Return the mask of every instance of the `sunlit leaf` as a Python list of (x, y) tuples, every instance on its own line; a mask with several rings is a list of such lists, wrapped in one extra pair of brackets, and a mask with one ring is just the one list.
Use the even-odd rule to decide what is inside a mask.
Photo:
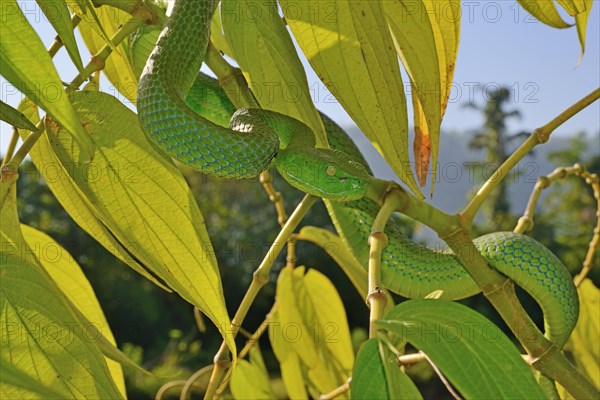
[(210, 29), (211, 33), (211, 42), (215, 47), (219, 51), (228, 56), (233, 57), (233, 52), (230, 48), (228, 43), (224, 36), (221, 15), (221, 14), (218, 8), (214, 15), (212, 20)]
[[(0, 183), (1, 202), (0, 209), (2, 215), (0, 226), (2, 291), (0, 291), (0, 335), (3, 344), (0, 348), (0, 359), (11, 364), (12, 372), (20, 371), (20, 379), (25, 375), (38, 382), (43, 387), (49, 386), (58, 393), (64, 393), (66, 398), (122, 398), (110, 375), (104, 357), (95, 343), (95, 336), (90, 336), (89, 326), (72, 312), (71, 305), (32, 255), (36, 251), (27, 245), (21, 233), (16, 210), (16, 174), (9, 176), (4, 175)], [(2, 398), (23, 398), (31, 396), (31, 391), (14, 385), (1, 385)], [(96, 331), (92, 330), (91, 334), (96, 335)]]
[[(137, 92), (137, 84), (138, 76), (136, 75), (127, 55), (127, 41), (122, 42), (124, 43), (119, 44), (109, 57), (105, 60), (105, 66), (102, 70), (112, 85), (107, 91), (116, 95), (119, 93), (128, 100), (135, 104)], [(114, 7), (102, 6), (95, 11), (99, 22), (107, 36), (111, 36), (124, 24), (132, 18), (131, 15)], [(82, 37), (90, 53), (95, 54), (107, 43), (105, 39), (94, 26), (94, 23), (88, 19), (83, 19), (78, 26)]]
[(545, 398), (531, 371), (515, 346), (498, 327), (475, 311), (461, 304), (443, 300), (421, 299), (407, 301), (398, 305), (381, 320), (376, 322), (379, 327), (394, 333), (426, 354), (456, 388), (467, 398), (516, 398), (539, 399)]
[[(69, 165), (63, 165), (54, 152), (46, 135), (42, 135), (29, 153), (35, 166), (54, 195), (74, 221), (117, 258), (129, 266), (144, 277), (165, 290), (171, 291), (149, 273), (131, 255), (124, 245), (114, 237), (99, 218), (99, 212), (96, 204), (92, 204), (81, 192), (69, 174)], [(36, 123), (39, 119), (37, 108), (33, 102), (26, 98), (19, 105), (19, 110), (31, 121)], [(27, 132), (20, 131), (21, 136), (25, 137)]]
[(301, 364), (301, 360), (291, 347), (291, 343), (285, 338), (282, 332), (283, 328), (279, 320), (279, 310), (273, 312), (269, 326), (269, 338), (275, 355), (279, 363), (279, 367), (281, 371), (283, 381), (288, 395), (290, 399), (303, 399), (308, 397), (307, 395)]
[(421, 195), (410, 166), (408, 151), (408, 127), (407, 106), (398, 61), (381, 2), (370, 1), (303, 2), (285, 0), (280, 2), (286, 20), (303, 52), (319, 77), (340, 102), (359, 127), (384, 157), (394, 171), (416, 194)]
[(55, 29), (69, 56), (80, 73), (84, 74), (84, 69), (83, 65), (73, 30), (73, 25), (68, 7), (65, 1), (47, 0), (36, 0), (36, 1), (53, 27)]
[(600, 291), (593, 283), (590, 279), (584, 279), (578, 288), (578, 292), (580, 301), (580, 315), (576, 326), (569, 340), (565, 346), (568, 350), (572, 352), (576, 364), (587, 376), (591, 380), (598, 390), (600, 390), (600, 342), (597, 340), (600, 335), (600, 306)]
[(250, 0), (238, 1), (226, 0), (221, 3), (221, 16), (225, 37), (253, 92), (262, 108), (276, 111), (303, 121), (316, 133), (318, 145), (324, 146), (327, 142), (320, 117), (313, 104), (303, 66), (286, 28), (277, 11), (276, 1), (257, 2)]
[(235, 399), (263, 399), (274, 398), (270, 385), (269, 376), (261, 356), (258, 346), (254, 346), (250, 352), (250, 362), (243, 360), (239, 360), (231, 376), (230, 389)]
[(554, 1), (523, 0), (518, 0), (519, 4), (534, 17), (541, 22), (555, 28), (563, 29), (572, 26), (563, 20), (558, 11), (554, 2)]
[[(48, 235), (34, 228), (21, 224), (21, 229), (27, 245), (32, 249), (37, 260), (73, 305), (77, 307), (91, 324), (108, 340), (114, 345), (116, 345), (114, 337), (98, 301), (90, 284), (77, 263), (68, 252)], [(123, 397), (125, 396), (125, 384), (121, 365), (111, 359), (107, 359), (107, 364), (114, 381)]]
[(36, 131), (38, 130), (35, 125), (30, 122), (21, 112), (15, 109), (11, 106), (7, 104), (0, 100), (0, 119), (15, 127), (25, 129), (31, 131)]
[(330, 255), (343, 270), (357, 290), (360, 296), (365, 299), (368, 293), (367, 278), (367, 273), (365, 269), (356, 259), (348, 249), (339, 236), (329, 230), (312, 226), (307, 226), (302, 228), (298, 234), (298, 240), (307, 241), (311, 242), (319, 246)]
[(10, 363), (8, 360), (0, 359), (0, 397), (5, 398), (17, 388), (18, 392), (23, 398), (32, 399), (63, 399), (68, 398), (68, 394), (64, 392), (60, 392), (48, 385), (43, 384), (30, 376)]
[(576, 15), (575, 18), (578, 35), (581, 47), (581, 56), (582, 58), (585, 51), (586, 36), (587, 24), (592, 8), (593, 0), (583, 0), (584, 2), (585, 9)]
[(74, 104), (82, 122), (93, 139), (96, 147), (94, 163), (90, 165), (76, 164), (77, 148), (61, 129), (48, 124), (48, 136), (52, 147), (61, 164), (69, 165), (68, 174), (84, 197), (93, 205), (98, 217), (120, 244), (157, 277), (186, 300), (195, 305), (215, 323), (230, 346), (233, 354), (235, 347), (229, 328), (229, 320), (225, 306), (221, 283), (214, 252), (201, 214), (187, 184), (172, 162), (156, 151), (154, 146), (148, 142), (138, 123), (137, 116), (115, 98), (105, 93), (90, 91), (74, 93)]
[(23, 14), (16, 1), (12, 0), (4, 0), (0, 9), (0, 18), (2, 22), (2, 33), (0, 37), (0, 62), (2, 66), (2, 76), (51, 115), (57, 121), (74, 136), (81, 147), (81, 161), (89, 161), (92, 153), (91, 142), (80, 124), (64, 89), (63, 84), (46, 49), (38, 36)]
[(430, 159), (433, 155), (433, 182), (435, 182), (435, 177), (439, 143), (439, 138), (441, 119), (443, 112), (442, 105), (442, 97), (447, 90), (439, 76), (443, 73), (446, 80), (445, 71), (446, 65), (441, 64), (437, 52), (441, 52), (441, 61), (445, 61), (444, 47), (437, 47), (432, 25), (438, 23), (435, 19), (431, 20), (422, 2), (403, 2), (399, 0), (384, 2), (385, 9), (396, 49), (411, 80), (412, 96), (413, 100), (415, 137), (414, 150), (417, 177), (421, 186), (425, 184), (428, 172)]

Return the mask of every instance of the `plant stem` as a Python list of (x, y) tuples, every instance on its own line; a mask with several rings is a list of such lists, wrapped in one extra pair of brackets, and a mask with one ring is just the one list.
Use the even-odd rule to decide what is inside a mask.
[(91, 76), (95, 72), (103, 69), (105, 65), (105, 61), (112, 52), (114, 48), (120, 44), (127, 37), (141, 26), (150, 22), (154, 16), (145, 8), (137, 8), (132, 14), (131, 18), (114, 33), (111, 39), (112, 46), (106, 44), (95, 54), (84, 68), (84, 73), (79, 73), (72, 81), (67, 88), (70, 90), (75, 90), (79, 88), (83, 82)]
[(19, 137), (18, 129), (15, 127), (13, 127), (13, 133), (10, 140), (8, 147), (1, 165), (3, 166), (7, 164), (13, 156)]
[[(45, 130), (44, 119), (42, 119), (35, 125), (38, 129), (30, 133), (24, 140), (22, 144), (16, 152), (11, 158), (9, 162), (3, 168), (13, 168), (18, 169), (18, 167), (27, 155), (35, 143)], [(11, 140), (12, 143), (12, 137)]]
[(482, 205), (492, 192), (502, 181), (517, 163), (531, 151), (538, 144), (547, 142), (550, 136), (554, 130), (576, 114), (600, 98), (600, 87), (580, 100), (564, 111), (545, 125), (536, 129), (530, 137), (501, 165), (483, 185), (465, 208), (460, 215), (466, 225), (470, 227), (475, 216)]
[[(254, 273), (252, 281), (237, 310), (231, 322), (231, 331), (234, 338), (237, 334), (242, 323), (246, 316), (249, 309), (261, 288), (268, 282), (270, 270), (277, 257), (283, 249), (295, 229), (312, 206), (319, 198), (311, 195), (306, 195), (299, 204), (294, 212), (285, 224), (257, 269)], [(223, 342), (214, 359), (215, 366), (204, 399), (210, 399), (214, 398), (217, 388), (222, 382), (226, 370), (230, 364), (230, 351), (225, 342)]]
[(370, 249), (368, 267), (368, 292), (366, 300), (370, 308), (369, 327), (369, 337), (375, 337), (378, 329), (374, 323), (383, 317), (387, 298), (381, 280), (381, 258), (383, 250), (388, 243), (388, 238), (384, 231), (387, 224), (394, 211), (401, 206), (402, 197), (393, 196), (386, 196), (383, 200), (383, 204), (376, 216), (372, 226), (371, 234), (369, 238)]
[(516, 295), (513, 282), (490, 267), (474, 245), (470, 236), (470, 229), (466, 227), (460, 216), (451, 216), (444, 213), (427, 203), (415, 197), (398, 186), (389, 192), (386, 196), (399, 196), (398, 204), (403, 205), (398, 210), (406, 215), (423, 223), (434, 229), (453, 251), (457, 258), (482, 290), (484, 295), (492, 304), (530, 356), (535, 360), (532, 364), (534, 367), (557, 381), (577, 398), (594, 398), (598, 396), (598, 392), (593, 386), (568, 360), (555, 346), (544, 337), (522, 306)]

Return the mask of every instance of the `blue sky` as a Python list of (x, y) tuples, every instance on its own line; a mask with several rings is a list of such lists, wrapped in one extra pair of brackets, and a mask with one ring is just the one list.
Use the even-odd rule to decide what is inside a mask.
[[(448, 131), (465, 131), (479, 126), (483, 122), (477, 113), (461, 106), (470, 99), (482, 104), (484, 98), (480, 88), (507, 84), (512, 90), (514, 107), (522, 111), (523, 120), (511, 122), (510, 128), (516, 130), (531, 130), (543, 124), (580, 98), (600, 85), (600, 1), (595, 1), (588, 25), (586, 54), (578, 67), (580, 51), (576, 30), (572, 28), (563, 30), (551, 28), (534, 20), (514, 1), (467, 1), (463, 2), (461, 39), (453, 89), (442, 129)], [(600, 130), (600, 104), (597, 102), (563, 125), (555, 134), (565, 135), (583, 130), (597, 137)], [(337, 103), (325, 101), (326, 90), (312, 71), (308, 68), (309, 85), (318, 93), (317, 106), (344, 126), (354, 123)], [(18, 1), (27, 11), (28, 17), (46, 45), (50, 44), (54, 36), (52, 29), (36, 9), (34, 1)], [(65, 81), (70, 81), (76, 74), (63, 49), (57, 57), (59, 72)], [(3, 101), (16, 105), (21, 98), (1, 79)], [(0, 153), (5, 151), (12, 130), (7, 125), (1, 124)], [(573, 21), (564, 12), (566, 22)], [(443, 152), (444, 137), (441, 142)]]

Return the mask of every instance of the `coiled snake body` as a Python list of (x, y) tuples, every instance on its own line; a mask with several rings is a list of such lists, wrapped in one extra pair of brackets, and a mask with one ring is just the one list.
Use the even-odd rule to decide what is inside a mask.
[[(235, 111), (223, 92), (206, 77), (198, 74), (208, 44), (210, 22), (214, 6), (212, 1), (177, 0), (170, 19), (149, 59), (139, 82), (138, 111), (141, 124), (150, 139), (172, 157), (205, 173), (231, 178), (242, 178), (258, 175), (273, 162), (282, 176), (294, 186), (308, 193), (333, 200), (329, 208), (338, 232), (364, 266), (368, 256), (367, 241), (377, 208), (376, 203), (365, 197), (373, 178), (361, 154), (344, 132), (327, 117), (322, 116), (332, 149), (316, 149), (314, 134), (306, 125), (292, 118), (275, 112), (258, 109), (243, 109)], [(539, 303), (544, 313), (546, 336), (561, 348), (575, 326), (578, 314), (577, 295), (570, 275), (560, 260), (541, 244), (526, 236), (509, 231), (485, 235), (475, 239), (476, 246), (491, 266), (508, 276), (532, 295)], [(459, 299), (481, 292), (473, 280), (451, 252), (437, 252), (415, 244), (399, 233), (392, 219), (387, 228), (389, 243), (383, 253), (382, 280), (387, 289), (410, 298), (422, 297), (437, 289), (443, 290), (443, 298)], [(228, 127), (203, 104), (213, 101), (230, 114), (235, 112)], [(204, 84), (205, 90), (201, 99), (189, 92), (191, 87)]]

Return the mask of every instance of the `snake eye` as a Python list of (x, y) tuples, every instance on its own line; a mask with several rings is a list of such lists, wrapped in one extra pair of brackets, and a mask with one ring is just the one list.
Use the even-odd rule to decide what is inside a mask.
[(329, 165), (328, 167), (327, 165), (326, 171), (327, 175), (331, 176), (335, 176), (335, 175), (337, 171), (335, 167), (333, 165)]

